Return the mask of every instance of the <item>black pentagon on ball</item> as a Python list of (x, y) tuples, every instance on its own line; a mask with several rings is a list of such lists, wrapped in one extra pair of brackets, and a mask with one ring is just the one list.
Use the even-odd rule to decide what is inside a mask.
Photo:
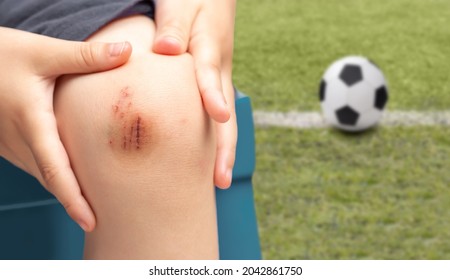
[(327, 84), (326, 83), (323, 79), (320, 84), (319, 93), (319, 98), (321, 102), (325, 100), (325, 93)]
[(386, 87), (384, 86), (382, 86), (376, 90), (375, 97), (375, 107), (379, 109), (379, 110), (383, 110), (388, 100), (388, 92)]
[(339, 123), (343, 124), (344, 125), (349, 125), (353, 126), (356, 125), (357, 122), (359, 117), (359, 113), (354, 110), (350, 107), (348, 106), (346, 106), (341, 108), (336, 111), (336, 115), (338, 119)]
[(350, 87), (351, 86), (363, 80), (363, 78), (362, 71), (360, 66), (351, 64), (346, 64), (348, 65), (345, 65), (339, 77), (346, 85)]

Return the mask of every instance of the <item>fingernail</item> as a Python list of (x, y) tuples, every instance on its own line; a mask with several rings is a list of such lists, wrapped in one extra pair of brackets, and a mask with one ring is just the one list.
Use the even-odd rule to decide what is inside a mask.
[(119, 56), (123, 53), (126, 43), (127, 42), (123, 42), (119, 43), (114, 43), (109, 45), (109, 54), (111, 57), (115, 57)]
[(89, 228), (88, 227), (87, 222), (86, 224), (83, 220), (79, 220), (78, 223), (79, 225), (85, 232), (88, 231)]
[(232, 173), (233, 173), (232, 169), (228, 169), (226, 174), (226, 178), (229, 183), (230, 181), (230, 186), (232, 182)]
[(166, 41), (166, 42), (171, 44), (172, 45), (177, 46), (181, 45), (180, 42), (180, 40), (173, 36), (167, 35), (168, 36), (164, 36), (162, 39)]

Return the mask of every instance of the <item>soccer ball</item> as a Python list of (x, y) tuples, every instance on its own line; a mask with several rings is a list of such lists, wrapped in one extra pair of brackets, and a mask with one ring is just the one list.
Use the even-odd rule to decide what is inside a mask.
[(385, 78), (378, 66), (368, 59), (364, 57), (354, 56), (349, 56), (336, 61), (327, 70), (323, 76), (320, 86), (319, 92), (319, 96), (324, 117), (329, 124), (342, 130), (355, 132), (367, 129), (377, 124), (381, 118), (384, 109), (388, 100), (388, 90)]

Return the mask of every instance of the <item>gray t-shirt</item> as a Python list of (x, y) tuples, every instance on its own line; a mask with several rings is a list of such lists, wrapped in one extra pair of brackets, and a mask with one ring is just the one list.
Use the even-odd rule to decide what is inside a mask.
[(82, 41), (111, 21), (122, 17), (137, 14), (145, 14), (153, 19), (154, 7), (152, 0), (143, 1), (141, 0), (35, 0), (31, 1), (19, 0), (0, 0), (0, 26), (8, 27), (27, 31), (52, 37), (69, 40)]

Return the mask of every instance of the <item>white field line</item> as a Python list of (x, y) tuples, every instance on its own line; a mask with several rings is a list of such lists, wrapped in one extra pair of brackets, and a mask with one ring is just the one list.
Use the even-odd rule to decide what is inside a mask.
[[(303, 129), (316, 128), (322, 128), (328, 126), (321, 114), (317, 112), (285, 112), (287, 113), (277, 112), (256, 111), (253, 113), (255, 125), (259, 127), (283, 127)], [(383, 126), (450, 126), (450, 111), (421, 112), (417, 111), (385, 111), (380, 124)]]

